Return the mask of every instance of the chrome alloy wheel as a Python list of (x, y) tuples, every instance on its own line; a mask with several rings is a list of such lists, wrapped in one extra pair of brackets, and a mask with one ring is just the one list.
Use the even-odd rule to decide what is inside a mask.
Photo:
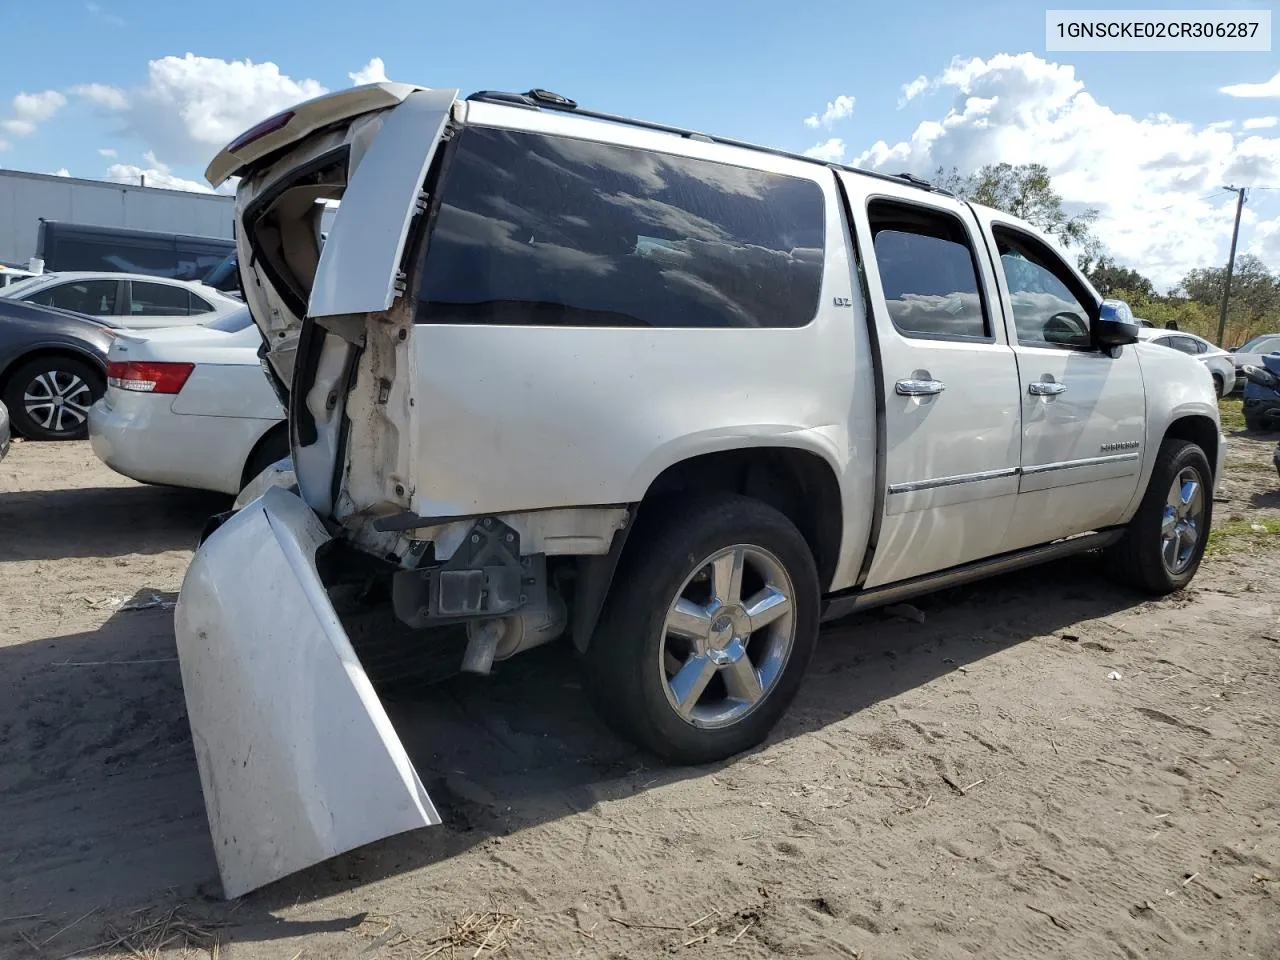
[(737, 723), (765, 699), (782, 676), (795, 641), (794, 587), (786, 569), (774, 555), (758, 546), (736, 545), (723, 548), (701, 562), (682, 586), (667, 613), (659, 656), (666, 696), (671, 708), (686, 722), (698, 728), (719, 728)]
[(1178, 473), (1169, 491), (1164, 509), (1161, 530), (1161, 555), (1167, 571), (1175, 576), (1186, 570), (1194, 558), (1202, 533), (1205, 511), (1204, 493), (1199, 473), (1191, 467), (1186, 467)]
[(25, 410), (32, 420), (44, 429), (59, 433), (67, 432), (77, 429), (85, 423), (93, 398), (89, 384), (76, 374), (55, 368), (39, 374), (28, 383), (23, 395), (23, 402)]

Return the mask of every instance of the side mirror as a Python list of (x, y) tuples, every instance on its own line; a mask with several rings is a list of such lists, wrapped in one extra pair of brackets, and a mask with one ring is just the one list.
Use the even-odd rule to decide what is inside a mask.
[(1104, 300), (1100, 306), (1099, 317), (1095, 332), (1096, 345), (1106, 348), (1116, 347), (1138, 342), (1140, 326), (1133, 316), (1130, 307), (1122, 300)]

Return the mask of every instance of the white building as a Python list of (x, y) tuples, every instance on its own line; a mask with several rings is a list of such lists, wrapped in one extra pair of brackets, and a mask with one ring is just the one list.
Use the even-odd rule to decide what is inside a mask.
[(233, 235), (233, 197), (227, 196), (6, 170), (0, 170), (0, 262), (23, 264), (36, 254), (40, 219), (72, 223), (231, 239)]

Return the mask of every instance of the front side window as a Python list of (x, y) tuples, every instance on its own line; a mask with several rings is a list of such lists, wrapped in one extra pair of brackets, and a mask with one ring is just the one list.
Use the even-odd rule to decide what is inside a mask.
[(990, 330), (984, 310), (976, 264), (967, 231), (959, 219), (950, 214), (908, 204), (876, 200), (867, 205), (877, 267), (890, 317), (898, 330), (907, 336), (930, 338), (990, 338)]
[(442, 176), (441, 197), (425, 254), (416, 317), (422, 323), (634, 327), (800, 327), (816, 316), (823, 269), (824, 196), (816, 182), (725, 164), (567, 138), (472, 127), (463, 132)]
[(134, 316), (187, 316), (190, 312), (189, 303), (190, 295), (186, 288), (135, 280), (131, 282), (130, 314)]
[(53, 286), (25, 298), (34, 303), (63, 309), (92, 316), (107, 316), (115, 314), (118, 282), (114, 280), (71, 281)]
[(1065, 265), (1044, 244), (1015, 231), (995, 226), (993, 231), (1010, 298), (1019, 343), (1028, 346), (1087, 349), (1092, 347), (1091, 314), (1083, 295), (1072, 290), (1074, 284)]

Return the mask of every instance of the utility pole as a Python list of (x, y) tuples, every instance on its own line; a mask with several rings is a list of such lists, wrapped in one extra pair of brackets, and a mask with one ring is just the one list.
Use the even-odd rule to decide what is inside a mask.
[(1246, 187), (1226, 186), (1222, 189), (1238, 193), (1238, 198), (1228, 263), (1227, 264), (1220, 314), (1217, 342), (1218, 347), (1223, 347), (1230, 290), (1242, 210), (1246, 195)]

